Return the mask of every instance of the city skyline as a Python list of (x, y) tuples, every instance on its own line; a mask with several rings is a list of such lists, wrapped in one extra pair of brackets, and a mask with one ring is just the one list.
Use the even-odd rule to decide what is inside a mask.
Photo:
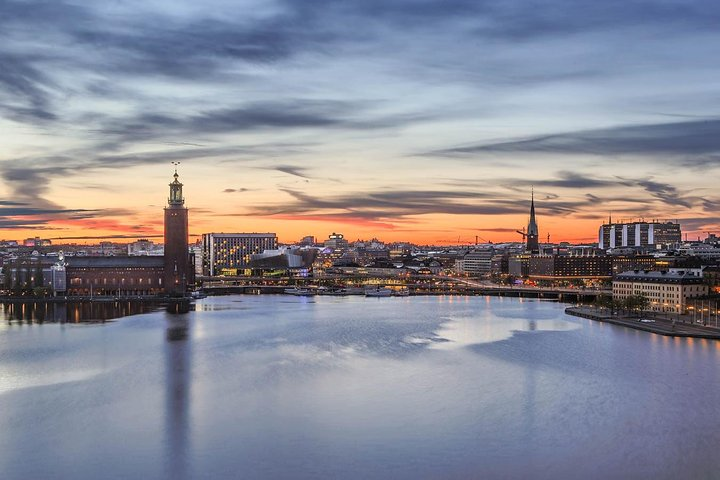
[(118, 237), (136, 238), (163, 234), (162, 210), (173, 161), (179, 161), (190, 214), (190, 232), (276, 232), (283, 243), (340, 230), (350, 239), (375, 237), (426, 244), (486, 241), (523, 241), (515, 231), (527, 225), (531, 190), (534, 186), (540, 241), (596, 242), (598, 226), (608, 218), (678, 219), (691, 239), (720, 229), (719, 198), (715, 187), (720, 161), (720, 121), (712, 106), (720, 93), (711, 56), (720, 39), (712, 21), (720, 7), (703, 3), (595, 2), (358, 1), (213, 1), (200, 7), (188, 2), (143, 1), (76, 3), (35, 0), (0, 4), (0, 138), (1, 238)]

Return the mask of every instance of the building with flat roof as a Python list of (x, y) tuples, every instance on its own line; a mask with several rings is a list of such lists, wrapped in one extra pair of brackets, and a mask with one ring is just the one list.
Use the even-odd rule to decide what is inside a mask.
[(495, 249), (491, 247), (487, 248), (473, 250), (467, 253), (461, 258), (455, 261), (456, 271), (461, 274), (476, 276), (491, 274), (492, 260), (495, 254)]
[(528, 274), (529, 278), (544, 279), (610, 279), (612, 276), (612, 257), (604, 255), (579, 255), (553, 254), (551, 255), (537, 255), (529, 257)]
[(680, 224), (675, 222), (648, 222), (614, 223), (610, 218), (608, 223), (601, 226), (599, 230), (598, 241), (599, 248), (604, 250), (627, 247), (646, 249), (659, 249), (671, 247), (678, 244), (682, 241), (682, 236)]
[(252, 255), (260, 254), (267, 250), (275, 250), (279, 247), (276, 233), (208, 233), (202, 235), (202, 245), (203, 275), (207, 276), (228, 275), (236, 275), (244, 273), (244, 270), (249, 269)]

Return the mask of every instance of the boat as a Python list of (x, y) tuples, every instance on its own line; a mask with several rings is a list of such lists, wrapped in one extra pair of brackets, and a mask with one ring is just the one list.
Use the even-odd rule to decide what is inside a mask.
[(285, 294), (288, 294), (298, 296), (312, 296), (316, 294), (316, 292), (306, 288), (293, 287), (291, 288), (286, 288), (284, 291)]
[(409, 289), (405, 288), (401, 289), (392, 291), (392, 296), (403, 297), (409, 296), (410, 294)]
[(319, 295), (336, 296), (346, 296), (347, 292), (345, 288), (341, 288), (335, 287), (332, 288), (320, 287), (317, 292)]
[(392, 294), (392, 290), (388, 288), (384, 287), (377, 287), (373, 288), (367, 288), (365, 291), (365, 297), (390, 297)]

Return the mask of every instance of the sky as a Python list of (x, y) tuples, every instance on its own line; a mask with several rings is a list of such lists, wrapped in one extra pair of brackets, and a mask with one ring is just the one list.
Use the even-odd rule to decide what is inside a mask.
[(175, 161), (179, 165), (193, 235), (211, 232), (276, 232), (283, 243), (342, 231), (348, 239), (404, 240), (431, 244), (521, 240), (516, 231), (527, 224), (531, 191), (534, 187), (541, 239), (592, 242), (603, 220), (677, 219), (692, 238), (720, 231), (720, 117), (717, 111), (720, 100), (720, 3), (707, 1), (560, 0), (141, 0), (0, 0), (0, 238), (136, 238), (162, 234), (162, 216)]

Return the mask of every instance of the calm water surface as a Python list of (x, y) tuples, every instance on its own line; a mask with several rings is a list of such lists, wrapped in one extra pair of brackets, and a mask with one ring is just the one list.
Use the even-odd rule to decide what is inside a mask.
[(300, 298), (281, 296), (233, 296), (203, 299), (190, 314), (146, 313), (103, 324), (29, 323), (7, 313), (0, 323), (0, 475), (3, 479), (188, 478), (421, 478), (720, 478), (720, 342), (671, 339), (563, 315), (564, 304), (485, 297), (335, 298)]

